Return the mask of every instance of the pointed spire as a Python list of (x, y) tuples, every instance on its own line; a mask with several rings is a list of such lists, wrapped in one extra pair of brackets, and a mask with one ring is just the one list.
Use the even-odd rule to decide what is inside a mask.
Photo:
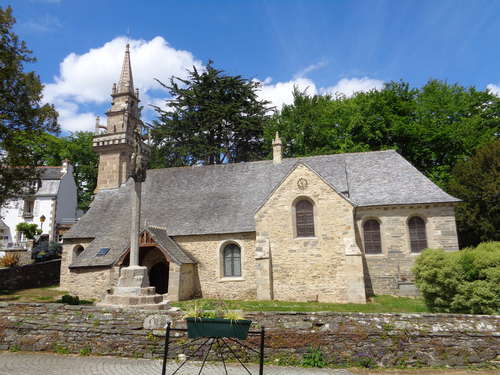
[(134, 90), (132, 72), (131, 68), (130, 59), (129, 45), (127, 42), (126, 48), (120, 79), (118, 83), (116, 93), (130, 93), (134, 96)]

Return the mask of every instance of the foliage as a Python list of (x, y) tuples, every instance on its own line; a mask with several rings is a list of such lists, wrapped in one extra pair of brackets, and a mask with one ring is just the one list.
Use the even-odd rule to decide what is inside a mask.
[[(365, 304), (357, 304), (306, 302), (268, 301), (254, 301), (224, 300), (227, 309), (249, 311), (294, 311), (303, 312), (326, 311), (351, 312), (378, 312), (383, 313), (396, 312), (406, 313), (425, 312), (429, 311), (423, 300), (419, 299), (389, 296), (375, 296)], [(185, 311), (191, 310), (195, 304), (202, 306), (204, 311), (215, 311), (217, 300), (205, 299), (198, 299), (189, 301), (173, 302), (172, 305), (180, 308)]]
[(60, 243), (48, 240), (48, 235), (47, 237), (41, 238), (35, 245), (32, 250), (32, 258), (35, 259), (35, 262), (43, 262), (55, 259), (60, 259), (62, 254), (62, 246)]
[(35, 238), (35, 236), (42, 234), (42, 230), (38, 228), (37, 224), (33, 223), (21, 222), (16, 225), (16, 231), (19, 232), (23, 233), (26, 238), (31, 240)]
[(55, 302), (60, 303), (62, 303), (70, 305), (84, 305), (93, 304), (93, 302), (89, 300), (82, 300), (77, 296), (73, 296), (68, 294), (64, 294), (60, 299)]
[(265, 130), (267, 148), (271, 143), (277, 130), (283, 140), (285, 156), (293, 157), (348, 152), (354, 152), (396, 149), (418, 169), (442, 187), (446, 187), (452, 169), (458, 161), (472, 154), (477, 147), (489, 142), (500, 132), (500, 99), (487, 91), (482, 91), (436, 80), (431, 80), (421, 88), (411, 88), (407, 82), (391, 82), (386, 84), (383, 90), (359, 93), (349, 98), (341, 95), (333, 96), (311, 96), (304, 92), (294, 91), (294, 104), (284, 106), (280, 113), (276, 114)]
[(74, 168), (73, 174), (76, 182), (78, 199), (78, 207), (83, 210), (88, 209), (96, 186), (97, 180), (98, 156), (93, 150), (92, 144), (93, 136), (93, 132), (76, 132), (64, 137), (59, 137), (46, 133), (42, 133), (36, 136), (29, 137), (21, 133), (17, 135), (17, 143), (29, 150), (31, 154), (35, 156), (38, 161), (36, 165), (55, 166), (61, 166), (64, 160), (68, 160)]
[(0, 258), (0, 267), (13, 267), (18, 265), (19, 263), (20, 257), (18, 254), (8, 253), (1, 257)]
[(486, 242), (481, 244), (476, 248), (469, 248), (456, 252), (446, 252), (442, 250), (425, 250), (416, 260), (414, 271), (417, 285), (431, 311), (440, 312), (468, 313), (477, 314), (500, 314), (500, 242)]
[(453, 170), (449, 188), (450, 193), (464, 201), (456, 207), (456, 217), (461, 247), (477, 245), (480, 241), (500, 241), (500, 140), (496, 140), (476, 150), (473, 156), (465, 160), (458, 162)]
[(159, 83), (171, 93), (172, 99), (167, 100), (165, 108), (155, 107), (159, 119), (153, 122), (153, 136), (154, 142), (152, 168), (164, 167), (203, 164), (220, 164), (256, 160), (262, 158), (263, 127), (268, 118), (268, 102), (259, 100), (256, 92), (260, 83), (237, 76), (226, 75), (222, 70), (215, 69), (210, 60), (202, 73), (194, 66), (187, 79), (172, 77), (169, 84)]
[(325, 361), (323, 353), (319, 347), (315, 348), (309, 348), (306, 353), (304, 353), (302, 361), (302, 365), (303, 367), (307, 367), (322, 368), (326, 366), (326, 361)]
[[(212, 301), (212, 304), (201, 303), (198, 301), (194, 301), (194, 303), (187, 305), (186, 312), (185, 310), (184, 318), (221, 318), (228, 319), (232, 321), (241, 320), (245, 318), (239, 312), (235, 311), (230, 311), (226, 305), (225, 301), (220, 300)], [(209, 307), (213, 310), (208, 310)]]
[[(4, 204), (8, 199), (16, 196), (28, 186), (30, 181), (38, 177), (36, 169), (37, 162), (36, 158), (29, 149), (18, 143), (18, 135), (22, 134), (27, 137), (36, 136), (45, 131), (52, 132), (58, 132), (57, 114), (53, 106), (48, 104), (41, 105), (43, 87), (38, 76), (33, 72), (24, 72), (24, 64), (31, 63), (35, 61), (24, 41), (20, 41), (18, 37), (12, 30), (15, 21), (10, 7), (4, 8), (0, 7), (0, 147), (1, 152), (0, 163), (0, 206)], [(23, 168), (12, 168), (21, 166)]]

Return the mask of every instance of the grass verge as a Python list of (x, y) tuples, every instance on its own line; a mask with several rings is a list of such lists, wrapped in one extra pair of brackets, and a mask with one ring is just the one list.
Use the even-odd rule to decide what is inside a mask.
[[(373, 297), (365, 304), (351, 304), (308, 302), (263, 301), (255, 301), (225, 300), (225, 305), (230, 309), (249, 311), (288, 311), (307, 312), (322, 311), (345, 312), (384, 313), (421, 313), (429, 311), (422, 299), (416, 299), (383, 295)], [(172, 303), (172, 305), (180, 308), (187, 311), (194, 303), (203, 304), (205, 309), (215, 309), (217, 300), (211, 299), (199, 299)]]
[(67, 292), (56, 289), (60, 286), (55, 285), (53, 286), (45, 287), (28, 289), (14, 290), (0, 290), (0, 302), (25, 302), (46, 303), (50, 303), (54, 302), (59, 299), (63, 295), (67, 293)]

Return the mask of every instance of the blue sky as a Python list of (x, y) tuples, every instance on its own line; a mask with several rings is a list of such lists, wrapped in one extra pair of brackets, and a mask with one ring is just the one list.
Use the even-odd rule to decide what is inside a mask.
[[(130, 41), (134, 76), (146, 109), (150, 103), (160, 104), (167, 94), (159, 89), (153, 78), (166, 81), (172, 74), (181, 75), (193, 64), (201, 66), (209, 59), (215, 60), (215, 66), (230, 73), (260, 80), (263, 84), (261, 96), (279, 106), (290, 101), (293, 84), (312, 93), (342, 93), (349, 95), (356, 91), (381, 88), (383, 82), (402, 79), (421, 87), (429, 78), (437, 78), (483, 89), (487, 87), (500, 94), (500, 22), (496, 22), (500, 13), (500, 1), (472, 0), (435, 0), (295, 1), (289, 0), (261, 1), (221, 0), (217, 1), (115, 0), (0, 0), (1, 6), (12, 5), (17, 22), (15, 30), (34, 52), (39, 61), (30, 67), (38, 72), (46, 85), (45, 98), (56, 105), (61, 115), (61, 124), (66, 131), (93, 130), (95, 115), (102, 115), (108, 107), (111, 86), (118, 78), (125, 42)], [(144, 115), (149, 121), (155, 114), (147, 109)]]

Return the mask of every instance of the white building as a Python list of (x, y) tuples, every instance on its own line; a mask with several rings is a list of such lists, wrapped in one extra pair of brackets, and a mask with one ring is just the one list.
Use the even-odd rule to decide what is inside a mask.
[(16, 231), (17, 224), (24, 222), (37, 224), (38, 228), (42, 230), (42, 234), (49, 235), (49, 240), (60, 241), (65, 230), (76, 221), (77, 209), (77, 192), (72, 165), (64, 161), (61, 167), (40, 167), (40, 179), (35, 194), (23, 196), (9, 200), (0, 210), (0, 256), (4, 256), (4, 250), (27, 249), (27, 240), (22, 233)]

